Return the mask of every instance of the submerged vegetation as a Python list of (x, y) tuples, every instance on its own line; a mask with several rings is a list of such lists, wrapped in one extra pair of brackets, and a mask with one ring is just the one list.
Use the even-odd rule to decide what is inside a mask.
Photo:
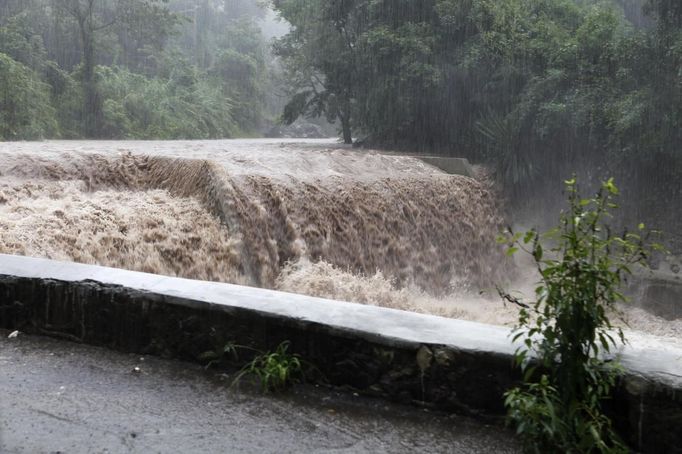
[(505, 299), (521, 306), (519, 321), (514, 337), (521, 345), (516, 352), (516, 362), (523, 369), (525, 385), (505, 393), (509, 417), (529, 452), (611, 453), (628, 451), (615, 432), (611, 422), (602, 407), (613, 391), (621, 368), (612, 358), (613, 348), (625, 340), (622, 330), (613, 326), (611, 320), (617, 303), (625, 302), (621, 287), (636, 265), (647, 265), (650, 253), (659, 246), (650, 242), (645, 226), (640, 225), (637, 233), (613, 234), (608, 224), (611, 212), (616, 206), (613, 200), (619, 193), (612, 179), (605, 183), (593, 199), (582, 199), (575, 179), (567, 182), (569, 209), (561, 215), (559, 227), (544, 235), (531, 231), (525, 234), (511, 234), (500, 241), (510, 243), (509, 254), (522, 249), (534, 258), (541, 279), (536, 289), (536, 301), (529, 305), (508, 294), (501, 294)]

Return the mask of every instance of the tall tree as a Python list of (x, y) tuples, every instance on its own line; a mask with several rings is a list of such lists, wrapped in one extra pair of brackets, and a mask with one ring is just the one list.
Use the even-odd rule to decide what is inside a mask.
[(98, 33), (108, 30), (117, 25), (125, 27), (135, 27), (141, 30), (151, 24), (164, 24), (173, 25), (172, 15), (164, 5), (168, 0), (54, 0), (54, 6), (69, 14), (76, 21), (82, 48), (81, 72), (83, 91), (83, 124), (85, 137), (98, 137), (102, 123), (102, 101), (98, 93), (95, 75), (95, 67), (97, 63), (96, 46), (96, 38)]
[(281, 17), (292, 25), (291, 32), (277, 41), (274, 48), (275, 54), (283, 60), (291, 92), (291, 100), (285, 107), (283, 119), (286, 123), (290, 124), (302, 115), (318, 117), (324, 115), (331, 123), (338, 119), (341, 124), (344, 143), (352, 143), (353, 114), (357, 79), (358, 55), (357, 45), (362, 29), (361, 15), (353, 14), (359, 7), (366, 5), (366, 1), (333, 0), (322, 2), (306, 2), (287, 0), (274, 0), (274, 6)]

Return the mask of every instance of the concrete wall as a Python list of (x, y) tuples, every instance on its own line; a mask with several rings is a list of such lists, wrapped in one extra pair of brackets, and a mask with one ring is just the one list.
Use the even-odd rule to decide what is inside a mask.
[(631, 281), (627, 292), (632, 302), (647, 311), (667, 320), (675, 320), (682, 319), (682, 276), (669, 273), (659, 273), (648, 275), (642, 275), (634, 277)]
[[(329, 384), (351, 387), (365, 393), (494, 419), (503, 414), (502, 393), (517, 380), (511, 360), (514, 349), (505, 328), (380, 308), (218, 283), (201, 282), (78, 264), (0, 255), (0, 327), (53, 336), (133, 352), (194, 360), (205, 351), (221, 347), (229, 341), (263, 350), (273, 348), (285, 339), (291, 341), (292, 350), (317, 366)], [(682, 349), (647, 337), (634, 337), (632, 344), (620, 352), (621, 360), (627, 371), (612, 408), (621, 432), (643, 452), (679, 452), (682, 438)]]
[(463, 158), (436, 157), (428, 156), (414, 156), (428, 164), (438, 168), (446, 173), (454, 175), (461, 175), (474, 178), (474, 172), (472, 167), (468, 160)]

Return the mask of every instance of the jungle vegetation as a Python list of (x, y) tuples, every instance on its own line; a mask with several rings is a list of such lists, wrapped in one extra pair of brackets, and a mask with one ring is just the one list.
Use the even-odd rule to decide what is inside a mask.
[(257, 135), (266, 121), (267, 43), (256, 23), (266, 11), (250, 0), (7, 0), (0, 3), (0, 138), (7, 140), (54, 138), (165, 139), (194, 139)]
[(301, 115), (327, 117), (341, 122), (345, 141), (357, 140), (366, 145), (465, 157), (476, 163), (491, 163), (510, 200), (534, 201), (538, 193), (561, 194), (561, 183), (576, 171), (584, 183), (596, 191), (602, 179), (612, 176), (620, 181), (627, 201), (624, 214), (634, 220), (670, 216), (667, 223), (674, 226), (676, 214), (671, 214), (668, 205), (682, 194), (682, 2), (671, 0), (274, 0), (274, 7), (292, 26), (291, 32), (276, 43), (275, 52), (282, 59), (289, 80), (290, 100), (284, 111), (284, 119), (289, 122)]

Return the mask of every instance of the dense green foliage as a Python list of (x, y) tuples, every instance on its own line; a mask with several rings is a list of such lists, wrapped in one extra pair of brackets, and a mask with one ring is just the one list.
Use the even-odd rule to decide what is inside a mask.
[(262, 129), (266, 117), (264, 88), (269, 69), (266, 65), (267, 44), (255, 22), (265, 13), (254, 0), (30, 0), (8, 0), (0, 4), (0, 90), (2, 94), (0, 139), (72, 138), (83, 137), (106, 138), (221, 138), (240, 134), (252, 135)]
[[(413, 150), (435, 151), (493, 164), (513, 199), (525, 199), (544, 185), (553, 185), (553, 193), (561, 192), (556, 183), (576, 171), (594, 186), (604, 175), (616, 175), (623, 183), (629, 199), (642, 201), (626, 211), (641, 219), (662, 211), (661, 202), (682, 195), (682, 78), (682, 12), (678, 0), (395, 0), (275, 0), (275, 8), (294, 26), (291, 32), (277, 43), (277, 51), (288, 69), (292, 96), (284, 116), (289, 122), (299, 115), (347, 116), (355, 137), (369, 144)], [(650, 186), (652, 173), (661, 185)]]
[(53, 111), (50, 106), (50, 88), (47, 84), (43, 83), (35, 72), (5, 54), (0, 53), (0, 79), (3, 83), (0, 89), (0, 137), (18, 140), (52, 134), (56, 131), (56, 124)]
[(618, 191), (612, 179), (605, 183), (594, 199), (581, 199), (575, 179), (567, 182), (569, 209), (561, 214), (559, 227), (542, 236), (535, 231), (503, 237), (501, 241), (510, 243), (510, 255), (522, 248), (534, 257), (541, 280), (535, 291), (537, 299), (530, 306), (507, 294), (502, 294), (506, 299), (522, 307), (514, 340), (522, 342), (516, 353), (517, 363), (523, 368), (526, 385), (507, 392), (506, 403), (510, 418), (529, 452), (539, 453), (550, 452), (582, 453), (599, 452), (627, 452), (602, 409), (602, 402), (610, 396), (619, 372), (617, 364), (608, 358), (614, 346), (624, 341), (623, 331), (613, 327), (609, 318), (614, 312), (616, 303), (625, 301), (620, 287), (634, 265), (645, 265), (654, 245), (649, 243), (644, 224), (640, 225), (638, 232), (615, 236), (607, 223)]
[(196, 139), (230, 137), (236, 128), (232, 120), (230, 100), (224, 97), (219, 85), (198, 76), (196, 69), (188, 65), (175, 68), (166, 78), (148, 78), (119, 67), (99, 67), (97, 72), (98, 88), (103, 101), (102, 111), (103, 119), (99, 129), (103, 137), (173, 139), (177, 138)]

